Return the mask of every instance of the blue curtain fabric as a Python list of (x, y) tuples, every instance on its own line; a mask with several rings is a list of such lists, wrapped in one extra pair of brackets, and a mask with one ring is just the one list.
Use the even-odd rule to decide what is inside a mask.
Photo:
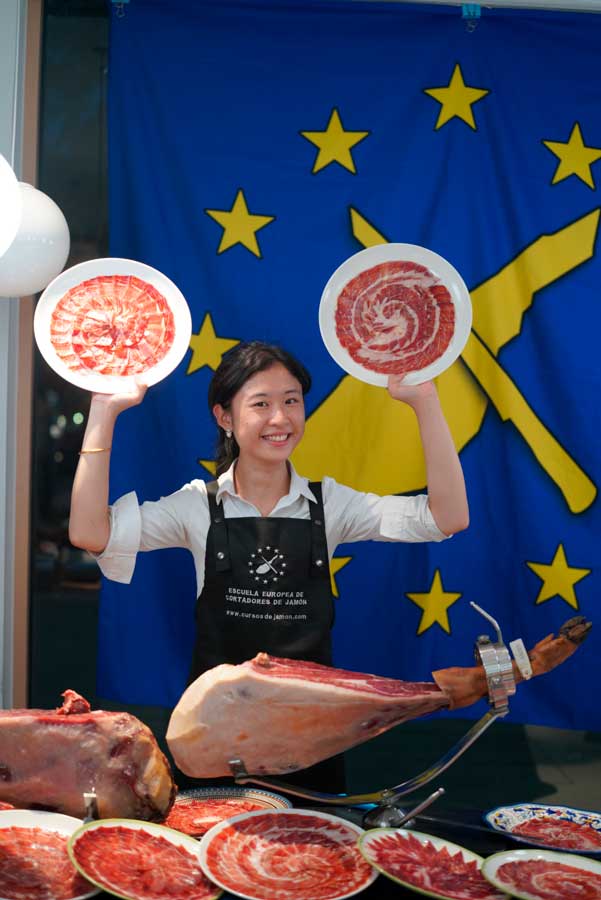
[[(317, 316), (322, 291), (333, 270), (361, 248), (388, 241), (421, 245), (445, 257), (460, 272), (471, 293), (474, 328), (461, 358), (437, 382), (466, 476), (471, 509), (471, 527), (443, 544), (355, 544), (338, 547), (331, 572), (336, 596), (335, 664), (418, 682), (446, 665), (472, 665), (474, 638), (493, 631), (469, 605), (473, 600), (499, 621), (506, 641), (521, 637), (528, 647), (576, 614), (594, 619), (598, 589), (601, 372), (599, 362), (601, 260), (597, 251), (601, 141), (599, 61), (601, 18), (587, 14), (483, 9), (479, 20), (465, 18), (460, 7), (383, 3), (136, 0), (112, 20), (109, 109), (111, 255), (144, 261), (168, 275), (186, 296), (193, 315), (191, 348), (177, 370), (119, 419), (111, 475), (111, 498), (135, 489), (140, 499), (157, 499), (197, 476), (210, 480), (216, 430), (206, 403), (207, 385), (224, 351), (241, 339), (279, 342), (303, 360), (315, 379), (307, 401), (307, 432), (294, 462), (311, 479), (328, 474), (356, 488), (384, 493), (420, 493), (426, 484), (419, 439), (411, 414), (388, 400), (385, 391), (348, 378), (329, 355), (321, 339)], [(191, 651), (195, 585), (192, 558), (183, 550), (141, 554), (131, 586), (103, 583), (100, 629), (99, 695), (131, 702), (173, 706), (184, 686)], [(599, 635), (594, 631), (576, 656), (555, 672), (521, 686), (511, 703), (510, 720), (601, 731), (601, 714), (593, 691)], [(482, 703), (466, 712), (481, 715)]]

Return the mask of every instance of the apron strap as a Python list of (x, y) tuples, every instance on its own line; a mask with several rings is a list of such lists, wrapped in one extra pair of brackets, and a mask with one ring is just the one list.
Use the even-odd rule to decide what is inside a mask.
[(215, 567), (218, 572), (223, 572), (231, 569), (231, 563), (227, 531), (223, 509), (223, 504), (218, 506), (216, 498), (218, 487), (218, 481), (212, 481), (206, 487), (207, 491), (213, 538), (213, 543), (215, 555)]
[(324, 571), (329, 574), (329, 560), (324, 520), (324, 514), (321, 482), (310, 482), (308, 486), (315, 496), (317, 501), (316, 503), (309, 501), (309, 506), (312, 528), (311, 553), (311, 561), (310, 572), (313, 577), (323, 576)]
[[(324, 572), (329, 572), (328, 554), (324, 518), (322, 491), (321, 482), (310, 482), (309, 487), (316, 498), (316, 503), (309, 501), (309, 506), (312, 528), (310, 573), (314, 577), (322, 577)], [(216, 496), (218, 488), (218, 482), (214, 481), (207, 484), (207, 492), (213, 537), (216, 571), (223, 572), (231, 569), (231, 562), (226, 524), (222, 505), (217, 504)]]

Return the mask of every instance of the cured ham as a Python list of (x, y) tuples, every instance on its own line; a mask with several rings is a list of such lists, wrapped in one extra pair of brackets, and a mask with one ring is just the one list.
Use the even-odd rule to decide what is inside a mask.
[(445, 845), (437, 849), (430, 840), (421, 840), (415, 835), (400, 830), (373, 836), (373, 831), (368, 834), (369, 840), (361, 842), (362, 850), (369, 862), (393, 880), (412, 886), (429, 895), (457, 900), (506, 900), (506, 895), (494, 889), (485, 879), (481, 872), (478, 858), (465, 859), (461, 848), (452, 853)]
[(67, 836), (53, 831), (36, 828), (14, 826), (0, 829), (0, 896), (12, 900), (71, 900), (76, 897), (89, 896), (95, 887), (78, 872), (70, 861), (67, 850)]
[(225, 889), (254, 900), (335, 900), (357, 893), (373, 881), (377, 874), (361, 855), (357, 846), (357, 839), (364, 832), (356, 826), (330, 815), (293, 810), (278, 812), (253, 813), (219, 827), (205, 837), (201, 846), (203, 868), (208, 876)]
[(388, 261), (369, 268), (352, 278), (340, 292), (335, 309), (336, 334), (340, 343), (357, 363), (374, 372), (399, 375), (424, 368), (442, 356), (452, 340), (455, 327), (455, 309), (449, 290), (428, 268), (415, 262), (405, 261)]
[(88, 877), (112, 893), (138, 900), (210, 900), (221, 893), (205, 876), (200, 866), (195, 850), (169, 839), (161, 834), (119, 825), (105, 825), (82, 831), (73, 843), (72, 850), (75, 861)]
[(65, 705), (54, 711), (25, 709), (0, 711), (0, 801), (22, 808), (46, 809), (82, 818), (87, 814), (83, 793), (96, 791), (100, 817), (120, 816), (143, 819), (162, 819), (174, 803), (175, 787), (169, 765), (149, 728), (132, 715), (122, 712), (92, 711), (84, 698), (70, 690), (65, 692)]
[(536, 900), (556, 900), (563, 897), (568, 897), (574, 900), (601, 900), (601, 874), (559, 862), (541, 858), (507, 862), (499, 866), (495, 874), (496, 882), (506, 887), (507, 891), (522, 896), (526, 895)]
[(69, 290), (57, 303), (50, 318), (50, 341), (55, 352), (64, 365), (74, 372), (87, 372), (105, 375), (129, 376), (142, 374), (162, 360), (173, 344), (175, 333), (174, 316), (165, 297), (151, 284), (133, 275), (109, 275), (95, 277), (82, 282)]
[[(445, 708), (453, 709), (467, 706), (487, 695), (487, 680), (482, 666), (444, 669), (433, 673), (434, 682), (413, 683), (337, 669), (310, 662), (280, 659), (261, 652), (253, 659), (239, 665), (220, 665), (204, 673), (188, 687), (172, 713), (166, 737), (175, 762), (183, 772), (198, 779), (231, 775), (230, 760), (241, 759), (250, 774), (283, 774), (305, 768), (363, 742), (405, 721)], [(549, 671), (572, 654), (588, 632), (590, 625), (583, 617), (575, 617), (563, 626), (558, 637), (549, 634), (531, 650), (529, 655), (534, 676)], [(515, 682), (523, 679), (514, 662)]]
[(601, 852), (601, 831), (590, 824), (550, 815), (548, 816), (538, 816), (516, 825), (511, 830), (512, 834), (535, 843), (560, 849), (575, 850), (585, 853), (590, 852)]
[(199, 837), (206, 833), (212, 826), (228, 818), (252, 811), (265, 809), (266, 804), (242, 798), (209, 798), (207, 799), (192, 799), (176, 801), (169, 814), (163, 823), (166, 826), (195, 837)]

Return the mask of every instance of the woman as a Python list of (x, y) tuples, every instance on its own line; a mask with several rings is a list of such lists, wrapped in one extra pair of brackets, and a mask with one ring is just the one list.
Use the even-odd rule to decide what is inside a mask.
[[(389, 377), (389, 395), (411, 406), (417, 417), (426, 463), (428, 494), (415, 497), (385, 497), (357, 492), (328, 478), (314, 484), (297, 474), (288, 459), (303, 436), (305, 424), (304, 397), (312, 382), (304, 366), (281, 348), (257, 342), (239, 344), (225, 355), (209, 387), (209, 405), (218, 425), (217, 480), (208, 485), (197, 479), (165, 499), (139, 506), (135, 494), (126, 495), (108, 508), (109, 458), (115, 420), (121, 411), (142, 401), (146, 388), (141, 385), (130, 394), (93, 395), (72, 496), (70, 526), (71, 543), (98, 554), (98, 562), (105, 576), (129, 583), (138, 550), (186, 546), (194, 556), (198, 586), (197, 633), (189, 679), (222, 662), (239, 663), (261, 652), (331, 664), (331, 628), (334, 616), (328, 563), (339, 543), (363, 540), (438, 541), (468, 526), (468, 507), (462, 470), (433, 383), (405, 387), (400, 376)], [(295, 604), (284, 614), (281, 598), (294, 598)]]

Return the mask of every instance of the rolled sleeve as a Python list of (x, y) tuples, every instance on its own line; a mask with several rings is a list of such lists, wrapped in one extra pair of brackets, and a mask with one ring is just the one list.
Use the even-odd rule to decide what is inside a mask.
[(327, 477), (323, 479), (324, 493), (324, 503), (328, 546), (331, 556), (339, 543), (344, 543), (368, 540), (398, 542), (440, 542), (449, 537), (438, 528), (430, 510), (426, 494), (414, 496), (380, 495), (358, 492)]
[(411, 497), (401, 497), (391, 496), (383, 498), (383, 505), (380, 526), (380, 534), (383, 540), (413, 542), (429, 541), (434, 542), (440, 542), (450, 537), (440, 530), (433, 517), (428, 502), (428, 495), (418, 495)]
[(141, 532), (141, 514), (137, 496), (135, 492), (131, 492), (119, 498), (109, 509), (110, 515), (110, 536), (105, 550), (95, 557), (103, 575), (111, 580), (126, 584), (131, 582), (135, 566), (137, 554), (140, 548)]

